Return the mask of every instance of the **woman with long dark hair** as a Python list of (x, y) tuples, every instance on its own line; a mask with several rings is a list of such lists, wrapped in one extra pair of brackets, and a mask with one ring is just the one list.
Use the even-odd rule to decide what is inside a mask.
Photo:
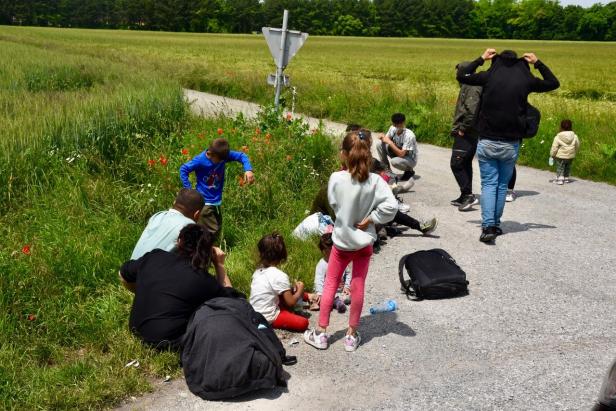
[[(197, 224), (189, 224), (180, 231), (176, 248), (170, 252), (156, 249), (135, 260), (130, 260), (123, 264), (119, 272), (121, 281), (127, 289), (135, 293), (129, 321), (130, 330), (147, 344), (159, 349), (178, 349), (190, 317), (196, 309), (209, 299), (222, 296), (230, 296), (234, 293), (224, 268), (225, 253), (213, 245), (213, 236), (207, 229)], [(216, 277), (206, 272), (211, 264), (215, 268)]]

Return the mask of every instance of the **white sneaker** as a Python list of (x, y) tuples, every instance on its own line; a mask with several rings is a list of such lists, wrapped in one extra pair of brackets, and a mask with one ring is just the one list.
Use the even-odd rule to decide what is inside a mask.
[(408, 179), (410, 180), (402, 181), (398, 182), (396, 186), (396, 190), (395, 194), (400, 193), (407, 192), (411, 190), (415, 183), (414, 179)]
[(350, 335), (346, 335), (344, 339), (344, 348), (346, 352), (352, 352), (356, 350), (360, 344), (361, 340), (360, 334), (357, 331), (355, 336)]
[(323, 350), (327, 349), (329, 344), (328, 343), (328, 337), (326, 333), (317, 333), (316, 329), (309, 329), (304, 332), (304, 339), (306, 343), (318, 349)]
[(564, 178), (560, 177), (559, 177), (556, 182), (557, 185), (563, 185), (564, 183)]
[(410, 211), (410, 207), (408, 205), (401, 202), (399, 202), (398, 207), (399, 211), (402, 213), (407, 213)]
[(569, 183), (572, 181), (568, 178), (565, 178), (564, 181), (564, 183), (568, 184)]
[(514, 202), (517, 197), (516, 192), (512, 190), (508, 190), (506, 197), (506, 202)]

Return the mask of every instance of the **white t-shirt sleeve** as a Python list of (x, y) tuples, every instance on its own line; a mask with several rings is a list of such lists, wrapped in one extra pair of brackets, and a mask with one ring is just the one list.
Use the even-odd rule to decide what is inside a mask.
[(320, 295), (322, 294), (326, 275), (328, 266), (328, 263), (322, 258), (317, 265), (315, 269), (314, 288), (316, 293)]
[(406, 129), (404, 133), (403, 143), (401, 149), (404, 150), (411, 151), (415, 151), (416, 149), (416, 137), (412, 131), (408, 129)]
[(277, 295), (279, 295), (286, 291), (291, 289), (290, 281), (288, 275), (276, 268), (271, 267), (270, 271), (267, 275), (273, 290)]

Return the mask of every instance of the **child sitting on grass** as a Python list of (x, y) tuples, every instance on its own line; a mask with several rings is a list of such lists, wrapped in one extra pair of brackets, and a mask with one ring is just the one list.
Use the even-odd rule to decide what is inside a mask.
[(251, 164), (248, 157), (245, 153), (230, 150), (228, 141), (223, 138), (217, 138), (211, 142), (209, 148), (180, 167), (180, 177), (184, 188), (193, 188), (189, 178), (190, 173), (195, 172), (196, 178), (196, 190), (204, 197), (205, 205), (200, 213), (199, 224), (203, 225), (217, 238), (222, 226), (222, 218), (221, 207), (225, 176), (226, 162), (242, 162), (245, 174), (245, 182), (249, 184), (255, 182)]
[(550, 156), (555, 159), (557, 166), (557, 177), (555, 181), (559, 186), (570, 182), (569, 178), (571, 169), (571, 165), (578, 152), (580, 143), (577, 135), (572, 130), (572, 124), (571, 120), (566, 119), (561, 122), (560, 131), (555, 137), (551, 149)]
[(262, 237), (258, 244), (258, 249), (260, 257), (260, 266), (253, 274), (251, 286), (250, 302), (255, 310), (263, 315), (273, 328), (302, 332), (308, 328), (308, 319), (292, 312), (292, 308), (301, 300), (312, 297), (304, 292), (304, 284), (300, 281), (296, 281), (293, 287), (287, 274), (276, 268), (287, 260), (287, 252), (283, 237), (275, 232)]
[[(332, 233), (326, 233), (321, 236), (318, 245), (323, 257), (319, 261), (315, 269), (314, 290), (316, 295), (310, 306), (310, 310), (317, 311), (320, 307), (320, 299), (322, 294), (328, 267), (328, 262), (333, 246)], [(338, 288), (338, 291), (342, 291), (342, 298), (338, 300), (344, 302), (344, 304), (336, 304), (336, 300), (334, 303), (335, 308), (340, 312), (346, 311), (345, 304), (350, 304), (350, 293), (351, 273), (349, 267), (347, 267), (344, 272), (341, 284)]]
[(374, 140), (375, 150), (382, 165), (387, 171), (391, 172), (391, 166), (392, 166), (405, 172), (400, 178), (401, 181), (409, 181), (415, 174), (414, 168), (417, 166), (418, 154), (416, 136), (410, 129), (406, 128), (406, 118), (404, 114), (400, 113), (394, 113), (391, 118), (392, 124), (387, 133), (381, 136), (379, 140)]

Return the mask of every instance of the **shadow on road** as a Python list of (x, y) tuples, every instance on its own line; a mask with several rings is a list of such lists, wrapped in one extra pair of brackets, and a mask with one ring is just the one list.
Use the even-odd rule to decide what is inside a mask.
[[(271, 389), (264, 389), (256, 391), (243, 395), (233, 398), (222, 400), (219, 402), (232, 403), (238, 403), (251, 401), (259, 399), (274, 400), (278, 399), (282, 394), (290, 392), (287, 387), (282, 387), (278, 386)], [(283, 370), (283, 376), (284, 380), (288, 382), (291, 377), (289, 373)]]
[[(405, 337), (412, 337), (416, 335), (415, 331), (406, 324), (397, 320), (397, 314), (394, 312), (389, 312), (373, 315), (367, 315), (361, 318), (360, 332), (362, 339), (361, 344), (364, 345), (370, 342), (373, 338), (387, 335), (391, 333)], [(340, 330), (330, 336), (329, 342), (331, 344), (343, 338), (346, 333), (346, 329)]]
[[(521, 223), (513, 221), (501, 221), (501, 227), (503, 231), (503, 235), (521, 232), (537, 229), (553, 229), (557, 228), (556, 226), (536, 223)], [(481, 225), (481, 220), (471, 220), (467, 222), (474, 224)]]
[(535, 191), (515, 190), (515, 193), (518, 198), (522, 197), (535, 196), (540, 194), (540, 192)]

